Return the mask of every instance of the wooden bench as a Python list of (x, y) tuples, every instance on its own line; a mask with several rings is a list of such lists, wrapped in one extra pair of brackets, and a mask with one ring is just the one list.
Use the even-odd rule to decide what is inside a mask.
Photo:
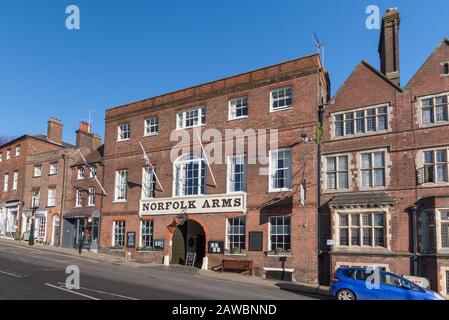
[(245, 260), (236, 260), (226, 259), (222, 261), (221, 270), (222, 273), (225, 270), (232, 270), (249, 271), (250, 275), (254, 274), (253, 273), (253, 261)]

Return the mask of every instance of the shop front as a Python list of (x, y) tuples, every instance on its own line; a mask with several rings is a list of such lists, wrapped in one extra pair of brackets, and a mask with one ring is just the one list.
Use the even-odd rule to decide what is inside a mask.
[(86, 211), (73, 211), (69, 212), (63, 216), (63, 226), (62, 247), (67, 248), (79, 248), (82, 241), (83, 243), (83, 248), (94, 252), (98, 252), (99, 244), (99, 228), (100, 212), (97, 210), (88, 210)]
[(0, 236), (4, 237), (13, 238), (17, 232), (17, 228), (19, 213), (19, 207), (20, 203), (17, 201), (13, 201), (11, 202), (7, 202), (4, 206), (0, 207)]

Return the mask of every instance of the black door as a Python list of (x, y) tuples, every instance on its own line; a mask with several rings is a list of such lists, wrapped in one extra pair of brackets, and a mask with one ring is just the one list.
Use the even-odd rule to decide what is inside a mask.
[(197, 235), (196, 240), (196, 257), (197, 257), (195, 265), (196, 267), (201, 268), (202, 266), (203, 259), (205, 256), (205, 244), (206, 246), (205, 236), (203, 235)]

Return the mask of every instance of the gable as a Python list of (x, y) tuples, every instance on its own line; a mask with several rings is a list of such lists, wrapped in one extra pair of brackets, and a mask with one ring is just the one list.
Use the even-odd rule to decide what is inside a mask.
[(396, 93), (401, 91), (401, 89), (395, 85), (379, 72), (363, 60), (354, 70), (333, 98), (329, 106), (328, 110), (332, 112), (379, 104), (394, 100)]
[(412, 78), (407, 85), (406, 88), (411, 90), (415, 96), (421, 96), (436, 93), (449, 91), (449, 76), (443, 76), (443, 63), (449, 62), (449, 40), (445, 39), (434, 51), (424, 63)]

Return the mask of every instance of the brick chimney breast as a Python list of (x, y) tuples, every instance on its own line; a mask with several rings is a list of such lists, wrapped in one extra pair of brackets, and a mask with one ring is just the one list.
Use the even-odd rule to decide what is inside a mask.
[(51, 117), (48, 123), (47, 135), (47, 139), (54, 143), (58, 144), (62, 144), (62, 133), (63, 125), (61, 121), (61, 120)]
[(400, 71), (399, 40), (400, 15), (396, 8), (389, 8), (383, 16), (379, 45), (380, 65), (381, 72), (396, 85), (400, 86)]
[(101, 136), (93, 134), (91, 126), (88, 122), (81, 121), (79, 130), (76, 131), (76, 148), (81, 150), (82, 153), (86, 154), (91, 152), (96, 149), (102, 145), (102, 140)]

